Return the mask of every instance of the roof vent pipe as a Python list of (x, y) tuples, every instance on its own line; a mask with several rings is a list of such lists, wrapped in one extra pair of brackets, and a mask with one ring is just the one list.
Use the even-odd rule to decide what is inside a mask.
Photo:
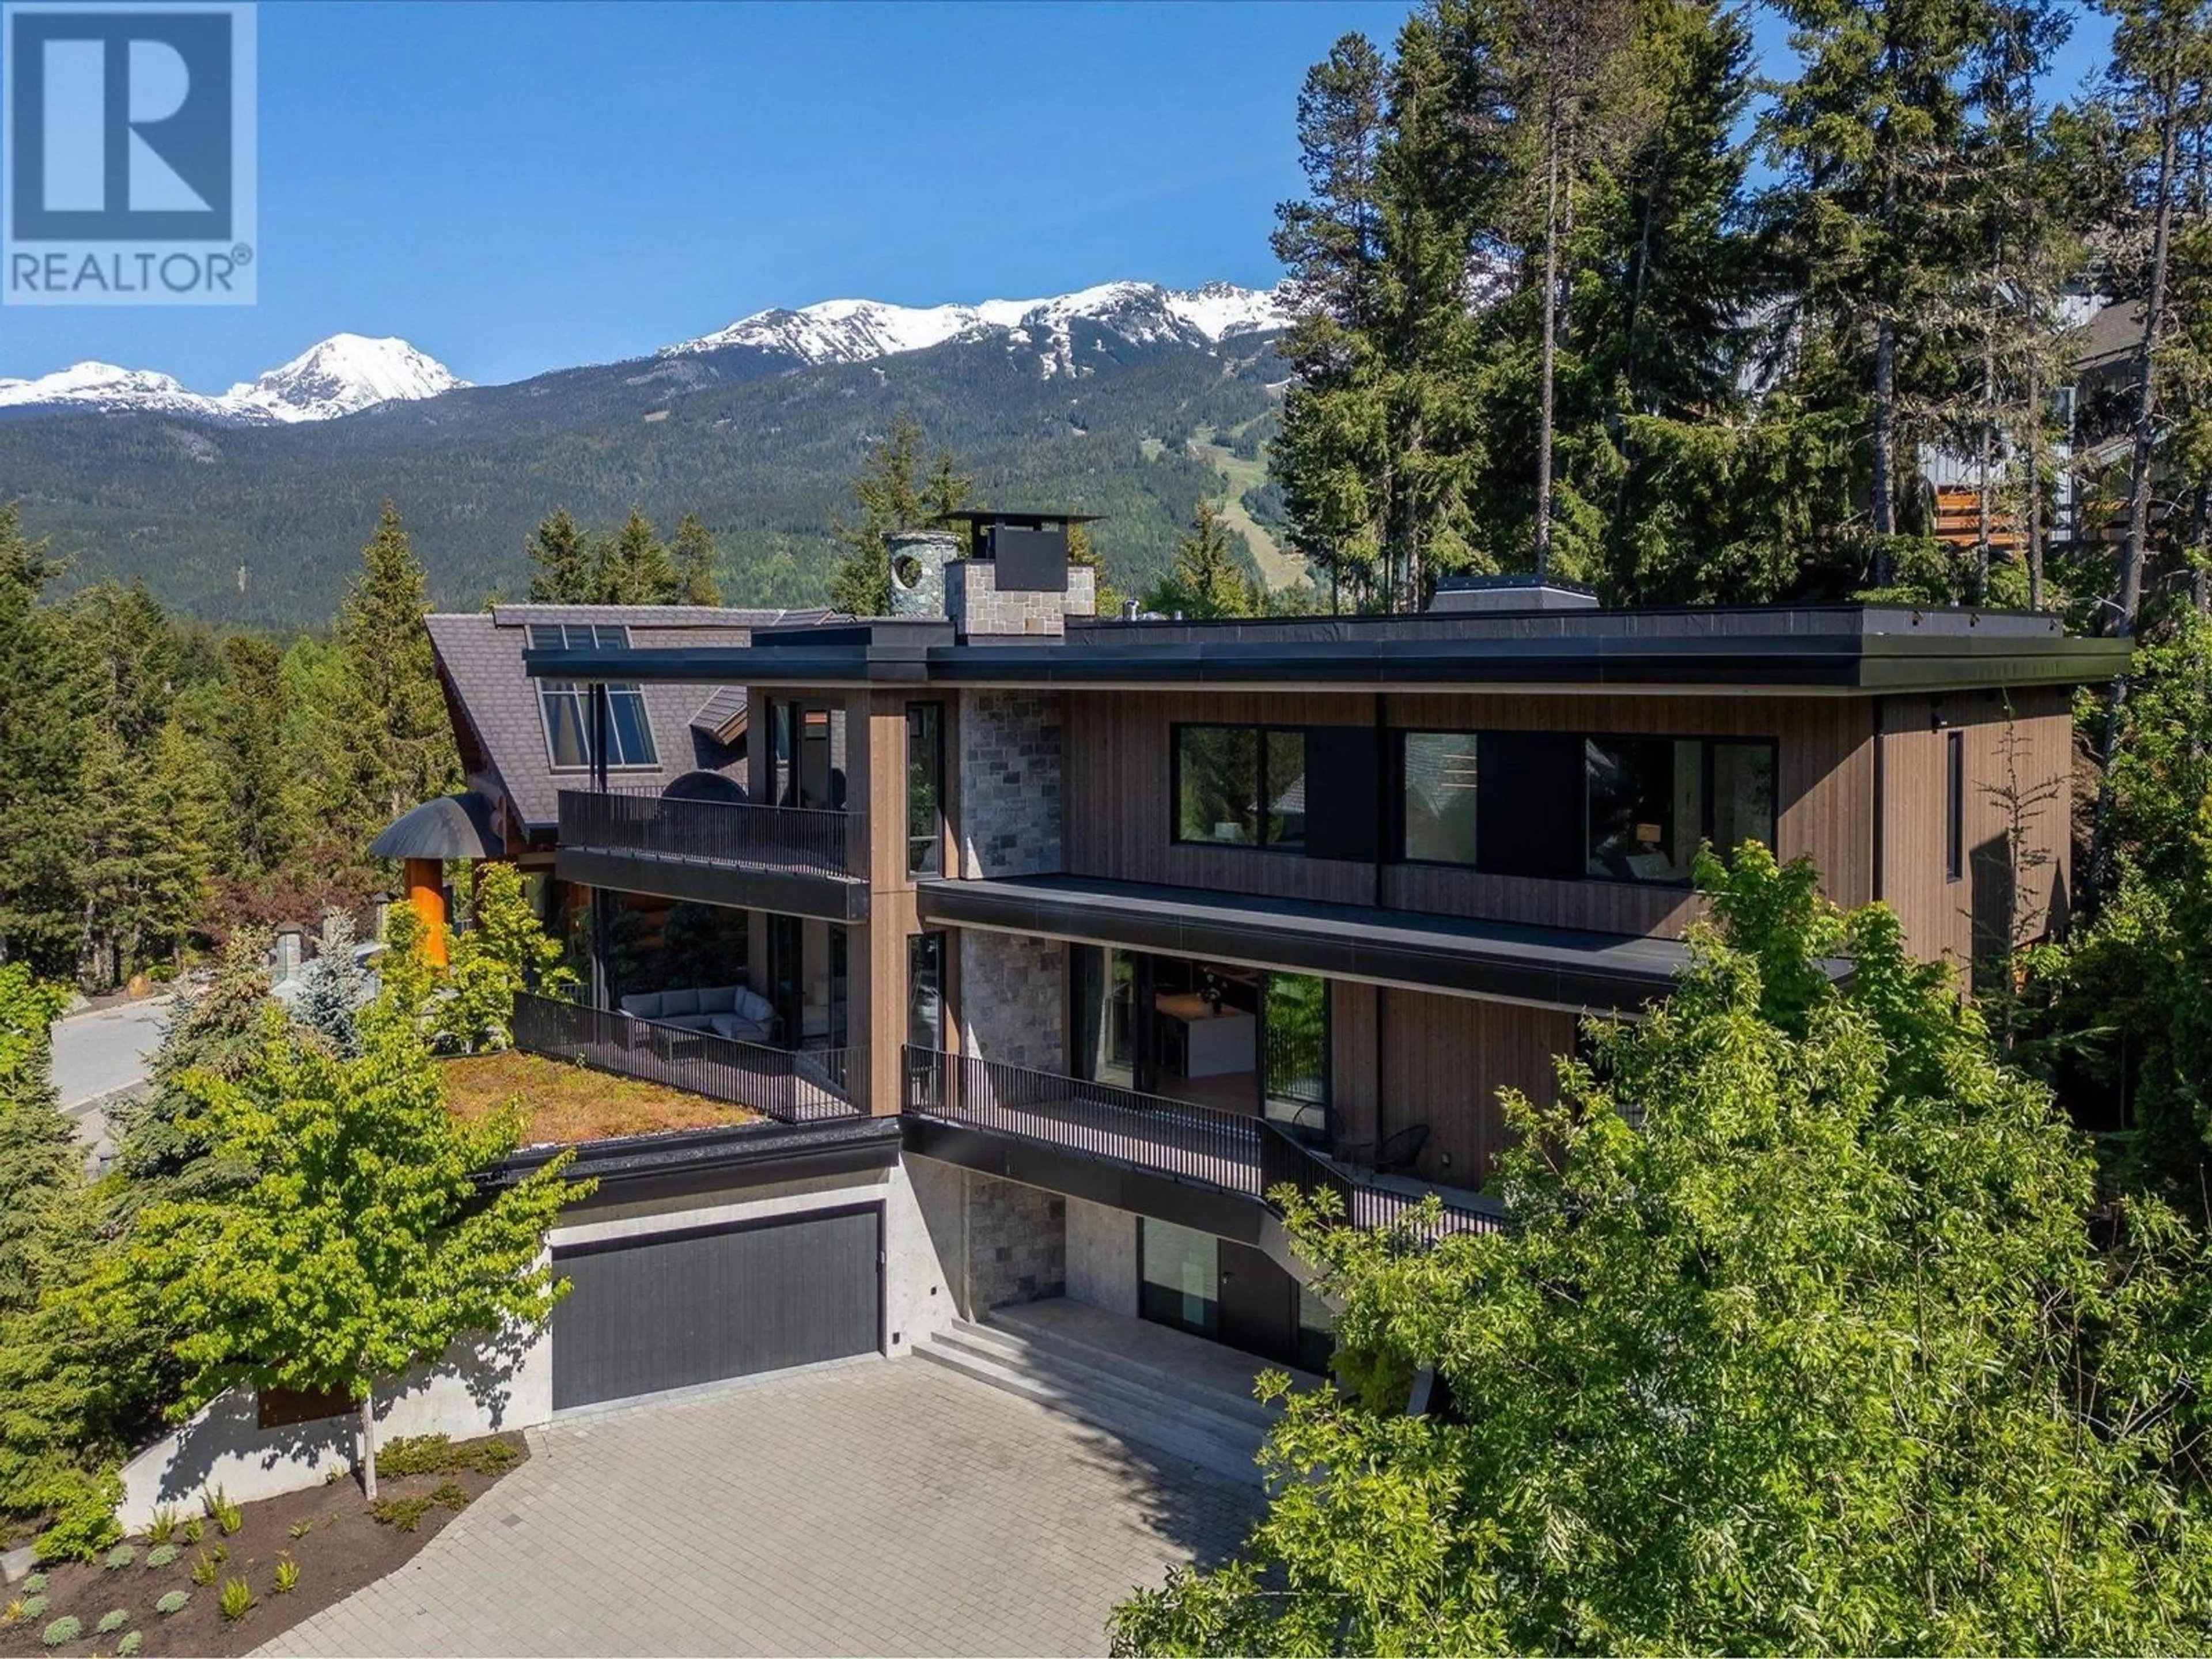
[(1139, 620), (1140, 616), (1139, 602), (1134, 599), (1126, 599), (1123, 602), (1121, 609), (1121, 619), (1125, 622), (1134, 622)]

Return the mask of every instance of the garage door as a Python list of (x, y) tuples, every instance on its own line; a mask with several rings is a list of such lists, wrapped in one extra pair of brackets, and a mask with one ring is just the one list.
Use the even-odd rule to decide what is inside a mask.
[(700, 1228), (555, 1249), (554, 1266), (574, 1287), (556, 1308), (552, 1321), (553, 1407), (557, 1410), (871, 1352), (879, 1348), (880, 1209), (871, 1206), (757, 1224)]

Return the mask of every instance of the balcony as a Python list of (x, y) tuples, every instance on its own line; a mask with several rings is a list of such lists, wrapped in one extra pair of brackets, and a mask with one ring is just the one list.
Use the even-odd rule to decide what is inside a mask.
[(855, 1048), (785, 1050), (525, 993), (516, 998), (513, 1034), (516, 1048), (617, 1075), (652, 1082), (755, 1110), (781, 1123), (800, 1124), (849, 1119), (860, 1115), (855, 1102), (865, 1097), (865, 1054)]
[(1449, 1193), (1347, 1165), (1306, 1145), (1282, 1126), (1254, 1116), (1015, 1066), (909, 1046), (904, 1052), (902, 1112), (910, 1119), (997, 1135), (1268, 1204), (1267, 1195), (1285, 1184), (1310, 1199), (1324, 1189), (1335, 1193), (1346, 1221), (1364, 1228), (1389, 1226), (1404, 1218), (1432, 1190), (1443, 1200), (1443, 1213), (1430, 1234), (1492, 1231), (1503, 1224), (1500, 1206), (1470, 1194)]
[(840, 811), (674, 799), (647, 792), (563, 790), (560, 794), (556, 873), (565, 881), (670, 898), (767, 910), (842, 922), (862, 920), (867, 913), (866, 816)]

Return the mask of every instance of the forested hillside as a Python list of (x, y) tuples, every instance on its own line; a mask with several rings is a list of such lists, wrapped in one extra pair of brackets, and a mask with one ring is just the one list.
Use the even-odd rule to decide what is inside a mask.
[(1171, 341), (1140, 344), (1081, 318), (1069, 327), (1074, 375), (1045, 374), (1037, 356), (995, 336), (958, 340), (872, 362), (797, 368), (748, 347), (562, 372), (509, 386), (473, 388), (313, 425), (224, 428), (155, 416), (74, 415), (0, 422), (0, 495), (21, 501), (23, 531), (70, 561), (66, 586), (140, 578), (162, 603), (210, 620), (286, 628), (312, 625), (330, 616), (383, 501), (398, 502), (415, 534), (436, 606), (468, 608), (526, 586), (526, 537), (547, 513), (563, 505), (586, 523), (618, 523), (634, 505), (662, 524), (694, 513), (717, 535), (726, 599), (741, 605), (820, 603), (836, 550), (832, 526), (849, 513), (849, 480), (902, 413), (961, 458), (983, 503), (1056, 506), (1106, 515), (1097, 541), (1122, 589), (1139, 592), (1164, 573), (1201, 497), (1228, 491), (1220, 472), (1186, 446), (1199, 428), (1242, 428), (1276, 406), (1269, 387), (1285, 376), (1270, 337), (1242, 336), (1208, 350)]

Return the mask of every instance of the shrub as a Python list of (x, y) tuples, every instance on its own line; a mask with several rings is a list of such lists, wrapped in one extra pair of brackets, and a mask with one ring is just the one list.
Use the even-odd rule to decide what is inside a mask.
[(135, 1659), (143, 1648), (143, 1637), (140, 1632), (135, 1629), (128, 1632), (118, 1640), (117, 1650), (118, 1659)]
[(21, 1586), (25, 1595), (38, 1595), (46, 1591), (48, 1584), (47, 1574), (35, 1571), (25, 1577)]
[(18, 1596), (7, 1602), (3, 1608), (0, 1608), (0, 1622), (13, 1624), (23, 1617), (25, 1611), (25, 1598)]
[(276, 1594), (288, 1594), (296, 1587), (300, 1580), (301, 1571), (298, 1563), (288, 1555), (280, 1554), (274, 1571), (274, 1588)]
[(224, 1620), (234, 1621), (241, 1617), (257, 1604), (246, 1580), (241, 1577), (234, 1577), (224, 1582), (220, 1593), (220, 1608)]
[(455, 1481), (449, 1479), (440, 1484), (431, 1495), (431, 1501), (453, 1512), (458, 1512), (467, 1505), (470, 1500), (468, 1492)]
[(155, 1602), (155, 1612), (165, 1616), (172, 1615), (181, 1611), (189, 1604), (191, 1598), (189, 1592), (180, 1589), (167, 1591)]
[(179, 1547), (173, 1543), (161, 1543), (148, 1550), (145, 1559), (145, 1566), (150, 1569), (165, 1568), (175, 1561), (180, 1553)]
[(124, 1608), (114, 1608), (103, 1614), (94, 1626), (94, 1633), (101, 1635), (108, 1634), (122, 1628), (128, 1621), (129, 1615)]
[(294, 1523), (289, 1530), (290, 1537), (295, 1540), (301, 1539), (307, 1535), (313, 1528), (313, 1521), (302, 1520)]
[(416, 1436), (396, 1437), (378, 1450), (377, 1465), (380, 1475), (392, 1478), (447, 1471), (455, 1467), (456, 1452), (447, 1434), (436, 1433)]
[(179, 1518), (173, 1509), (164, 1506), (155, 1510), (146, 1530), (148, 1543), (157, 1547), (169, 1545), (179, 1528)]
[(103, 1560), (104, 1570), (115, 1571), (131, 1565), (137, 1559), (137, 1552), (134, 1547), (127, 1543), (122, 1543), (115, 1546), (107, 1552)]
[(521, 1451), (514, 1443), (504, 1438), (492, 1438), (479, 1443), (475, 1449), (474, 1468), (477, 1473), (489, 1476), (503, 1474), (521, 1460)]
[(76, 1640), (82, 1633), (82, 1622), (74, 1615), (64, 1615), (49, 1623), (45, 1628), (41, 1638), (44, 1645), (51, 1648)]
[(185, 1543), (196, 1545), (201, 1541), (204, 1535), (204, 1523), (199, 1516), (194, 1516), (185, 1519), (181, 1527), (181, 1537)]
[(197, 1555), (190, 1570), (191, 1581), (198, 1586), (214, 1585), (220, 1575), (220, 1563), (214, 1556), (204, 1552)]
[(35, 1618), (46, 1613), (49, 1599), (43, 1591), (22, 1597), (17, 1604), (20, 1608), (20, 1616), (27, 1618)]
[(403, 1531), (410, 1533), (417, 1529), (423, 1516), (433, 1505), (433, 1498), (428, 1496), (382, 1498), (372, 1509), (372, 1516), (380, 1523), (394, 1526)]

